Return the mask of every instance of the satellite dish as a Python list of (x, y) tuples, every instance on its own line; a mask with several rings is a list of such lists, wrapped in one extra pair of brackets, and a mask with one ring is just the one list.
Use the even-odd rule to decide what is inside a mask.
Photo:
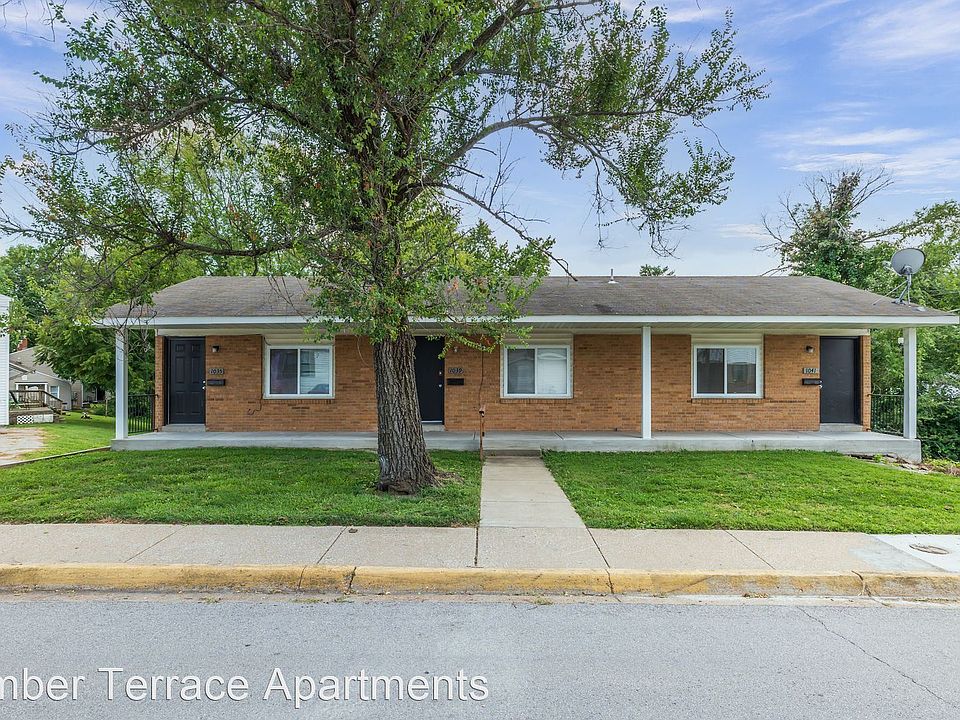
[(910, 293), (912, 286), (912, 278), (921, 268), (925, 259), (925, 254), (920, 249), (914, 248), (904, 248), (896, 252), (891, 259), (891, 268), (899, 275), (905, 278), (903, 291), (895, 302), (901, 304), (910, 303)]
[(905, 277), (915, 274), (919, 271), (923, 264), (925, 259), (925, 254), (921, 250), (914, 248), (904, 248), (896, 252), (891, 259), (891, 265), (893, 270), (898, 274)]

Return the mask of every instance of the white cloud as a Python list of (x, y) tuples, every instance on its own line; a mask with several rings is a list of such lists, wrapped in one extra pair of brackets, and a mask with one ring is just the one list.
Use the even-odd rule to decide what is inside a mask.
[(832, 152), (805, 154), (794, 151), (786, 152), (781, 156), (786, 162), (787, 169), (805, 173), (818, 173), (848, 167), (884, 168), (889, 171), (894, 181), (893, 192), (910, 192), (923, 191), (939, 195), (957, 192), (960, 187), (960, 139), (940, 139), (924, 143), (906, 146), (885, 152), (868, 151)]
[[(786, 4), (790, 9), (772, 12), (761, 18), (759, 22), (767, 25), (784, 27), (794, 25), (801, 22), (817, 19), (818, 26), (834, 22), (838, 19), (836, 15), (824, 18), (823, 13), (836, 7), (849, 4), (850, 0), (825, 0), (799, 9), (794, 4)], [(783, 7), (778, 2), (774, 7)]]
[(840, 132), (832, 128), (820, 126), (797, 132), (784, 135), (780, 138), (782, 142), (827, 147), (889, 146), (898, 145), (920, 141), (931, 137), (933, 133), (929, 130), (910, 128), (887, 128), (879, 127), (866, 130), (850, 132)]
[(960, 0), (922, 0), (911, 2), (893, 2), (884, 10), (865, 15), (857, 28), (847, 36), (840, 46), (841, 53), (848, 59), (869, 63), (925, 64), (945, 59), (960, 57)]
[[(21, 44), (34, 45), (54, 45), (62, 42), (66, 36), (67, 25), (60, 21), (54, 19), (52, 5), (45, 0), (14, 0), (8, 3), (0, 3), (2, 10), (0, 17), (0, 32)], [(69, 25), (79, 25), (97, 9), (98, 0), (65, 0), (63, 8), (63, 17)]]
[(40, 107), (43, 101), (43, 85), (38, 77), (23, 71), (0, 68), (0, 105), (3, 109), (5, 118), (12, 111), (26, 112), (34, 110)]
[(788, 152), (782, 156), (787, 162), (786, 168), (792, 170), (805, 173), (819, 173), (845, 167), (857, 167), (861, 166), (870, 168), (884, 165), (890, 160), (891, 156), (886, 154), (873, 152), (848, 152), (803, 154), (795, 152)]
[(717, 228), (717, 232), (721, 237), (729, 239), (744, 239), (756, 242), (769, 241), (769, 236), (762, 225), (753, 223), (729, 223), (721, 225)]
[(661, 3), (667, 12), (668, 23), (679, 24), (714, 22), (723, 18), (727, 6), (712, 0), (674, 0)]

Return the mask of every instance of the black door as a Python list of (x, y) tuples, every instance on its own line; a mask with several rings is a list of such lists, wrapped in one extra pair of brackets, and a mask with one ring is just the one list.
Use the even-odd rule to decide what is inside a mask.
[(444, 344), (443, 340), (435, 340), (424, 337), (417, 337), (415, 352), (415, 373), (419, 405), (422, 422), (444, 422), (444, 360), (440, 357)]
[(167, 424), (203, 424), (205, 420), (205, 393), (204, 389), (205, 369), (205, 338), (185, 338), (167, 337), (167, 360), (166, 385), (167, 391)]
[(820, 403), (820, 422), (825, 423), (861, 423), (860, 396), (860, 359), (859, 355), (860, 339), (847, 337), (822, 337), (820, 341), (820, 357), (822, 385)]

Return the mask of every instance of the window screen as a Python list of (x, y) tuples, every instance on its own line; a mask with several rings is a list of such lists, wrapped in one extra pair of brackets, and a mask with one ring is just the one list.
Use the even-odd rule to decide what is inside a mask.
[(269, 377), (268, 392), (272, 395), (330, 395), (332, 387), (332, 350), (328, 348), (271, 348), (269, 352)]
[(759, 393), (758, 376), (759, 348), (755, 346), (733, 346), (729, 347), (697, 348), (695, 366), (695, 386), (697, 395), (755, 395)]
[(298, 389), (297, 358), (299, 352), (295, 349), (270, 349), (270, 375), (269, 390), (271, 394), (297, 394)]
[(570, 354), (568, 347), (540, 347), (536, 348), (511, 348), (506, 351), (506, 395), (553, 396), (565, 396), (569, 394)]

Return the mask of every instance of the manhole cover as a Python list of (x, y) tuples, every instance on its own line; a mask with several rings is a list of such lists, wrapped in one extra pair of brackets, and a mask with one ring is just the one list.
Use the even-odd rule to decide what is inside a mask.
[(949, 554), (949, 550), (938, 546), (926, 544), (911, 544), (910, 547), (915, 550), (926, 553), (941, 555)]

